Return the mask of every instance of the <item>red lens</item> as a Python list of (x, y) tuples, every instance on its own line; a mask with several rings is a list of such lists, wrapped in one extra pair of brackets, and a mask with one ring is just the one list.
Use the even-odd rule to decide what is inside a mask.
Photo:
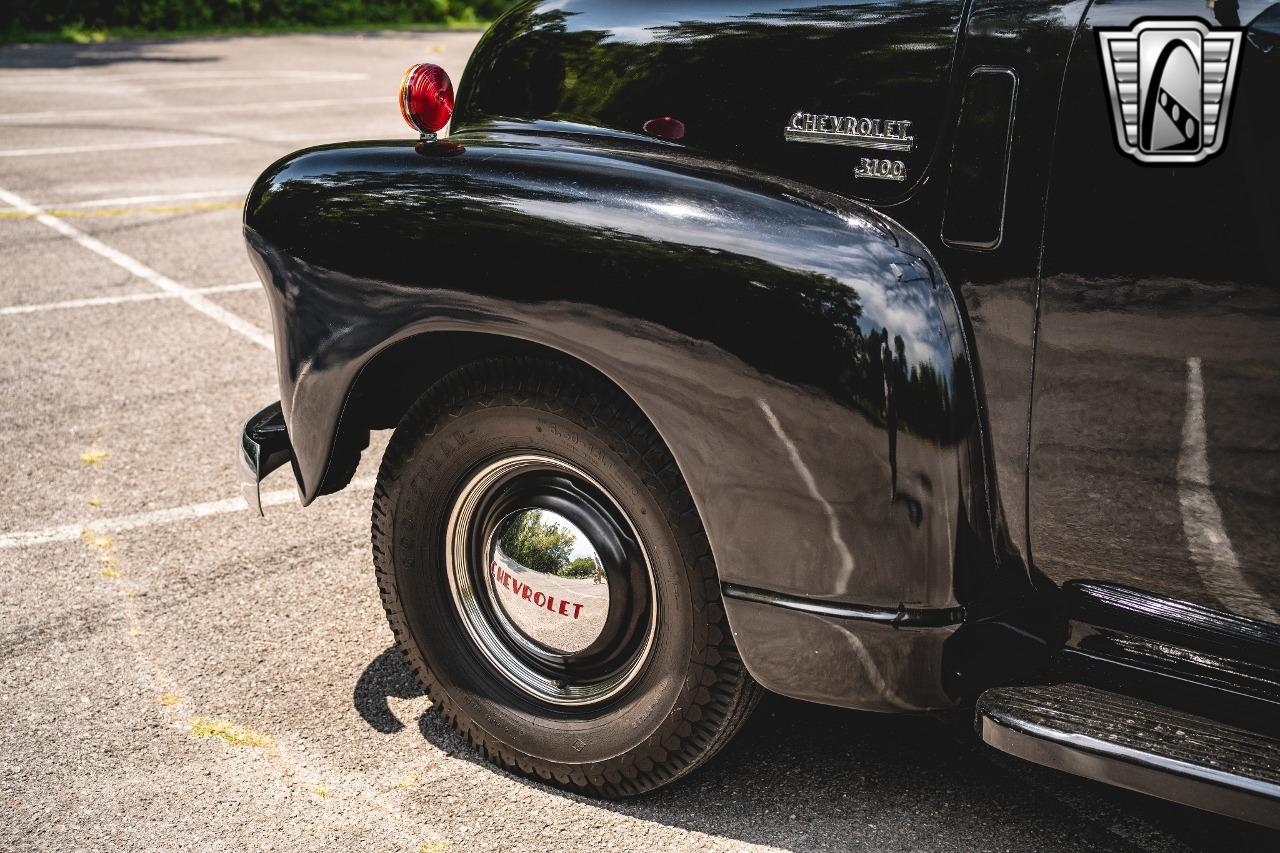
[(454, 94), (452, 84), (446, 72), (439, 66), (427, 63), (420, 63), (410, 67), (403, 76), (400, 93), (400, 104), (403, 117), (410, 126), (423, 133), (436, 133), (449, 122), (454, 106)]
[(685, 134), (685, 126), (680, 120), (672, 117), (661, 117), (648, 120), (643, 124), (642, 128), (645, 133), (655, 137), (674, 141), (682, 139)]

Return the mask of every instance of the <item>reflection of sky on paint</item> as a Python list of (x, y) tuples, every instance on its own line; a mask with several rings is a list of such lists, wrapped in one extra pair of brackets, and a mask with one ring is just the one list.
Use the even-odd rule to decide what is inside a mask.
[[(1142, 0), (1125, 0), (1125, 2), (1104, 2), (1095, 4), (1090, 14), (1090, 23), (1102, 23), (1093, 19), (1105, 16), (1107, 25), (1124, 25), (1152, 15), (1151, 4)], [(1258, 15), (1274, 4), (1274, 0), (1240, 0), (1238, 14), (1242, 26), (1246, 26)], [(1214, 15), (1206, 3), (1190, 3), (1184, 8), (1164, 11), (1160, 14), (1175, 14), (1179, 16), (1201, 17), (1212, 25), (1216, 23)]]
[(679, 33), (684, 25), (703, 27), (716, 24), (785, 26), (794, 22), (809, 26), (848, 26), (892, 24), (894, 14), (905, 17), (915, 13), (917, 4), (904, 4), (899, 0), (857, 0), (853, 2), (833, 3), (828, 0), (796, 0), (784, 5), (774, 0), (701, 0), (694, 11), (686, 0), (675, 0), (665, 3), (636, 3), (625, 0), (557, 0), (540, 5), (539, 12), (558, 11), (567, 16), (570, 30), (607, 33), (610, 40), (642, 44)]
[[(659, 36), (674, 23), (688, 20), (690, 9), (688, 3), (672, 2), (662, 5), (630, 3), (624, 0), (557, 0), (542, 5), (540, 11), (559, 10), (570, 16), (570, 28), (576, 31), (609, 31), (615, 40), (645, 44)], [(762, 13), (765, 21), (778, 23), (779, 4), (774, 0), (704, 0), (697, 7), (702, 22), (759, 20)], [(911, 7), (894, 0), (863, 0), (859, 2), (832, 3), (824, 2), (796, 2), (784, 11), (791, 12), (811, 8), (818, 20), (832, 7), (842, 8), (845, 13), (862, 8), (871, 23), (882, 22), (891, 10), (910, 15)], [(1116, 2), (1101, 1), (1095, 4), (1095, 13), (1101, 12), (1110, 20), (1126, 19), (1130, 22), (1152, 14), (1150, 0), (1123, 0)], [(1037, 15), (1051, 17), (1064, 25), (1074, 24), (1088, 4), (1086, 0), (1047, 5)], [(1273, 4), (1274, 0), (1240, 0), (1238, 13), (1242, 25), (1248, 25), (1255, 17)], [(1207, 3), (1191, 3), (1176, 10), (1176, 14), (1203, 17), (1212, 23), (1214, 16)]]
[[(850, 13), (865, 16), (867, 24), (884, 25), (894, 11), (906, 16), (914, 13), (916, 4), (903, 4), (895, 0), (866, 0), (842, 3), (797, 1), (781, 11), (776, 0), (703, 0), (697, 5), (698, 20), (689, 21), (690, 8), (688, 3), (672, 2), (663, 5), (631, 3), (624, 0), (556, 0), (541, 5), (539, 12), (560, 11), (567, 15), (570, 30), (608, 33), (607, 40), (639, 44), (645, 44), (669, 35), (671, 29), (685, 22), (701, 24), (753, 22), (785, 26), (788, 22), (780, 12), (793, 16), (799, 11), (813, 9), (813, 17), (800, 19), (809, 24), (822, 23), (835, 7), (845, 16), (839, 25), (857, 26), (857, 18), (849, 18)], [(1122, 25), (1152, 14), (1150, 0), (1123, 0), (1116, 2), (1099, 1), (1094, 10), (1095, 24)], [(1070, 26), (1079, 20), (1089, 0), (1049, 4), (1032, 14), (1036, 17), (1056, 21), (1059, 26)], [(1246, 26), (1275, 0), (1240, 0), (1238, 14), (1241, 25)], [(1209, 4), (1191, 2), (1175, 13), (1199, 17), (1216, 24)]]
[[(948, 332), (933, 305), (938, 297), (920, 264), (893, 242), (892, 236), (874, 225), (878, 215), (868, 210), (866, 219), (808, 206), (792, 198), (777, 198), (687, 175), (680, 178), (690, 186), (690, 195), (679, 199), (618, 192), (605, 205), (588, 185), (565, 182), (556, 185), (557, 199), (538, 198), (546, 193), (546, 183), (530, 181), (528, 196), (506, 202), (515, 210), (529, 216), (580, 225), (594, 231), (611, 230), (626, 234), (635, 233), (641, 225), (646, 239), (701, 247), (767, 261), (786, 269), (823, 274), (850, 287), (857, 294), (863, 312), (857, 323), (865, 336), (884, 327), (891, 336), (902, 336), (909, 363), (931, 363), (947, 378), (950, 368)], [(656, 167), (609, 157), (608, 170), (625, 178), (630, 172), (641, 186), (652, 182)], [(551, 152), (524, 150), (518, 156), (536, 159), (565, 157), (563, 149)], [(523, 176), (503, 173), (504, 184), (520, 183)], [(591, 167), (594, 157), (586, 152), (582, 165)], [(768, 234), (756, 229), (768, 225)]]
[[(949, 363), (939, 345), (945, 337), (938, 314), (928, 307), (936, 300), (929, 283), (906, 274), (905, 262), (910, 260), (901, 250), (880, 239), (861, 239), (854, 229), (828, 234), (831, 225), (797, 225), (813, 239), (775, 235), (776, 240), (754, 232), (712, 210), (695, 214), (686, 209), (681, 216), (669, 218), (670, 204), (661, 205), (669, 210), (648, 210), (659, 215), (644, 219), (647, 239), (702, 247), (766, 260), (786, 269), (824, 274), (854, 289), (864, 311), (857, 321), (864, 335), (884, 328), (903, 339), (911, 363), (931, 362), (945, 373)], [(600, 230), (609, 229), (633, 234), (639, 221), (635, 211), (619, 206), (584, 205), (524, 198), (516, 204), (523, 213)], [(822, 245), (823, 252), (813, 253), (813, 245)], [(643, 207), (644, 202), (623, 202)]]
[[(656, 21), (661, 26), (687, 18), (691, 12), (688, 2), (672, 2), (665, 4), (627, 2), (623, 0), (557, 0), (542, 5), (538, 11), (559, 10), (571, 16), (570, 27), (576, 31), (590, 30), (611, 32), (615, 38), (626, 41), (645, 42), (652, 40), (658, 27), (652, 26)], [(774, 0), (751, 2), (747, 0), (703, 0), (698, 5), (697, 13), (702, 19), (719, 20), (747, 15), (756, 10), (773, 11), (777, 5)], [(724, 11), (716, 15), (717, 5)]]

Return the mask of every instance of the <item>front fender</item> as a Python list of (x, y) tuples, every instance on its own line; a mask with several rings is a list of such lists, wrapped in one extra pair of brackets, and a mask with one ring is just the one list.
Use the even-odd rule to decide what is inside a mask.
[[(958, 304), (938, 266), (920, 242), (891, 220), (863, 206), (803, 185), (742, 170), (651, 141), (493, 129), (463, 133), (424, 156), (410, 143), (362, 143), (310, 149), (281, 160), (261, 177), (248, 199), (244, 230), (271, 301), (284, 410), (306, 502), (318, 494), (355, 376), (379, 351), (410, 336), (441, 331), (490, 333), (535, 342), (586, 362), (616, 382), (645, 411), (672, 451), (701, 515), (727, 592), (726, 605), (748, 668), (765, 684), (786, 693), (865, 707), (935, 707), (955, 698), (944, 688), (937, 649), (1000, 570), (989, 554), (992, 525), (971, 361)], [(797, 671), (779, 651), (774, 613), (798, 604), (787, 643), (846, 652), (841, 668), (804, 674), (811, 687), (785, 683)], [(849, 653), (848, 625), (865, 625), (875, 638)], [(814, 601), (835, 613), (804, 611)], [(840, 699), (852, 692), (882, 701)], [(901, 686), (904, 667), (918, 684)]]

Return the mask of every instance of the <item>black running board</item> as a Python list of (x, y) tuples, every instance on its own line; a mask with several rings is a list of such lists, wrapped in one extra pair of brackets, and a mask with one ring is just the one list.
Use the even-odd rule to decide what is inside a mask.
[(1128, 697), (1077, 684), (997, 688), (984, 692), (977, 703), (976, 724), (984, 741), (996, 748), (1029, 761), (1099, 781), (1266, 826), (1280, 828), (1280, 741), (1275, 739)]

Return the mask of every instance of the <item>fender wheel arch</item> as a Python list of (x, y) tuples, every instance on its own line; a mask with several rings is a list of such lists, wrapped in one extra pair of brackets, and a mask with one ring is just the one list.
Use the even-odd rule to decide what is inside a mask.
[[(709, 760), (740, 729), (764, 691), (746, 671), (729, 630), (711, 550), (696, 509), (671, 454), (650, 422), (623, 391), (588, 368), (561, 360), (524, 355), (500, 355), (461, 365), (434, 382), (405, 412), (386, 451), (376, 485), (372, 513), (372, 549), (381, 598), (398, 647), (412, 673), (451, 726), (490, 761), (507, 770), (578, 792), (613, 799), (641, 795), (674, 781)], [(439, 499), (456, 488), (446, 474), (476, 465), (463, 448), (444, 460), (440, 443), (458, 438), (448, 430), (464, 423), (480, 431), (477, 448), (487, 447), (484, 430), (518, 429), (522, 415), (554, 418), (581, 432), (572, 439), (595, 436), (608, 450), (593, 457), (613, 481), (636, 485), (618, 505), (638, 519), (650, 547), (660, 552), (651, 571), (669, 598), (657, 595), (659, 611), (687, 615), (657, 626), (664, 638), (635, 685), (612, 700), (568, 718), (514, 693), (506, 695), (501, 677), (485, 670), (482, 659), (466, 651), (466, 639), (448, 613), (443, 561), (443, 532), (431, 530), (446, 515)], [(606, 750), (590, 760), (574, 761), (556, 727), (570, 731), (576, 725), (591, 726), (592, 749)], [(622, 726), (640, 720), (659, 720), (638, 742)], [(659, 678), (657, 667), (684, 666), (678, 677)], [(690, 599), (682, 605), (669, 597), (674, 589), (684, 590)], [(660, 719), (652, 710), (669, 706)]]

